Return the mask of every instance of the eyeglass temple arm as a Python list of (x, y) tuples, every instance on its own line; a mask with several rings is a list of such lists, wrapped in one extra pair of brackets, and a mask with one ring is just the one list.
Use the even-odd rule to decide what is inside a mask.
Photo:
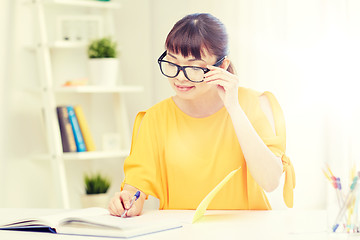
[(166, 55), (167, 53), (166, 49), (163, 54), (158, 58), (158, 61), (162, 60)]
[(213, 66), (216, 66), (217, 67), (221, 65), (223, 61), (226, 57), (225, 55), (224, 57), (223, 57), (216, 62)]

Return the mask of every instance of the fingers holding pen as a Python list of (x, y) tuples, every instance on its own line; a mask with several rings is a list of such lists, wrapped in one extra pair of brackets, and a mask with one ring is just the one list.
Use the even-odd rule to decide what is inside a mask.
[(123, 192), (118, 192), (114, 194), (109, 203), (108, 209), (111, 215), (117, 216), (121, 216), (125, 210), (126, 209), (128, 209), (125, 207), (130, 205), (131, 194), (127, 191), (121, 191)]
[(113, 202), (111, 201), (110, 201), (108, 206), (108, 210), (110, 214), (111, 215), (116, 216), (118, 215), (117, 210)]
[(122, 206), (124, 210), (129, 209), (130, 205), (131, 197), (132, 197), (131, 193), (125, 190), (120, 193), (120, 200), (122, 204)]
[(140, 213), (137, 207), (137, 204), (133, 204), (131, 207), (131, 208), (128, 209), (126, 215), (126, 217), (138, 216)]
[(120, 192), (118, 192), (114, 194), (114, 195), (111, 199), (108, 206), (108, 209), (111, 215), (116, 216), (120, 216), (121, 214), (124, 210), (123, 206), (120, 199)]
[(130, 202), (125, 203), (126, 208), (124, 213), (122, 216), (122, 217), (126, 217), (137, 216), (141, 214), (141, 212), (143, 204), (143, 199), (141, 199), (138, 201), (136, 201), (140, 198), (141, 194), (141, 191), (138, 190), (131, 198)]

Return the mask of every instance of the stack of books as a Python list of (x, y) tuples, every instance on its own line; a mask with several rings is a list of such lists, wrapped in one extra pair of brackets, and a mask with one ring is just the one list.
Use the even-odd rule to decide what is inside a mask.
[(61, 135), (62, 142), (63, 152), (76, 152), (95, 151), (95, 145), (91, 133), (81, 106), (77, 105), (78, 106), (57, 106), (57, 113)]

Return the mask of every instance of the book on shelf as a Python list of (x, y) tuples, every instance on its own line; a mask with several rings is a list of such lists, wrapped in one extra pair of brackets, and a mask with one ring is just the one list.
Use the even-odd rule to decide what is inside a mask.
[(61, 234), (74, 235), (120, 238), (128, 238), (170, 230), (182, 227), (182, 225), (179, 221), (160, 213), (162, 211), (154, 211), (146, 212), (139, 216), (135, 217), (122, 218), (110, 215), (107, 209), (101, 208), (84, 208), (86, 209), (72, 210), (66, 210), (56, 214), (30, 218), (23, 218), (2, 223), (0, 223), (0, 230), (12, 230), (36, 232), (44, 232)]
[(77, 149), (77, 152), (84, 152), (87, 150), (85, 144), (84, 140), (79, 124), (78, 120), (75, 113), (74, 108), (73, 106), (67, 106), (68, 113), (70, 122), (73, 130), (75, 141)]
[(78, 121), (81, 132), (84, 140), (87, 151), (95, 151), (96, 149), (94, 141), (92, 136), (82, 108), (80, 105), (75, 105), (74, 108), (75, 114)]
[(57, 108), (56, 107), (59, 124), (61, 137), (62, 143), (63, 152), (76, 152), (77, 150), (74, 136), (71, 124), (69, 120), (69, 118), (68, 111), (66, 106), (59, 106)]

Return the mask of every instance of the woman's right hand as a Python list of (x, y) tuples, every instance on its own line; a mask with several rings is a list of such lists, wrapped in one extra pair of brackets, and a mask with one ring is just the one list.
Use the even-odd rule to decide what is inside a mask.
[(128, 210), (125, 217), (128, 217), (137, 216), (141, 214), (143, 207), (143, 206), (145, 199), (145, 194), (140, 191), (141, 193), (139, 199), (135, 201), (132, 207), (130, 209), (130, 202), (133, 197), (138, 190), (137, 188), (125, 184), (123, 191), (119, 192), (116, 192), (109, 202), (108, 209), (111, 215), (120, 217), (124, 212), (127, 208)]

